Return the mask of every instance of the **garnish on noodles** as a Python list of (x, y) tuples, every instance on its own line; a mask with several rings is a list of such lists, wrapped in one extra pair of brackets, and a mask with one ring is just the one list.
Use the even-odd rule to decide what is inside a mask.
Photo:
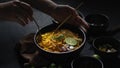
[(57, 32), (53, 32), (53, 31), (42, 34), (41, 35), (41, 41), (38, 41), (39, 46), (42, 48), (44, 49), (42, 50), (45, 50), (49, 52), (55, 52), (59, 53), (60, 52), (64, 52), (74, 50), (79, 46), (81, 45), (83, 39), (76, 33), (74, 33), (71, 31), (67, 29), (62, 29), (60, 30), (55, 31)]

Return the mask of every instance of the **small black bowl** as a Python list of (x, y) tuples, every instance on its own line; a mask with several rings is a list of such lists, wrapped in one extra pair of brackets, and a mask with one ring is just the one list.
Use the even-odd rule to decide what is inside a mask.
[(92, 43), (94, 51), (96, 51), (94, 52), (100, 56), (102, 57), (100, 58), (110, 59), (114, 57), (117, 57), (119, 53), (120, 49), (120, 42), (116, 39), (112, 37), (102, 36), (104, 37), (99, 37), (93, 40), (93, 43)]
[(99, 59), (93, 58), (95, 57), (85, 56), (80, 56), (79, 58), (75, 59), (71, 62), (71, 68), (104, 68), (103, 62)]
[(107, 29), (109, 25), (109, 21), (108, 23), (109, 19), (108, 16), (104, 14), (96, 13), (94, 14), (89, 14), (85, 17), (85, 21), (89, 24), (90, 28), (88, 29), (88, 33), (90, 33), (91, 35), (95, 34), (93, 35), (98, 35), (99, 33), (99, 35), (107, 30)]

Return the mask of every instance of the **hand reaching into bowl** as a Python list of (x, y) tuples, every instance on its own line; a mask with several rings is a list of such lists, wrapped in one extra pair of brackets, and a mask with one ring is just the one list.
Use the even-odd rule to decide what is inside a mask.
[[(67, 22), (74, 25), (79, 26), (82, 28), (88, 29), (87, 28), (89, 27), (87, 23), (82, 19), (74, 8), (70, 6), (66, 5), (59, 5), (50, 0), (33, 0), (35, 1), (31, 0), (24, 0), (18, 1), (20, 0), (15, 0), (7, 2), (3, 3), (0, 3), (0, 18), (2, 19), (13, 20), (18, 21), (18, 23), (22, 25), (29, 24), (27, 23), (33, 19), (32, 17), (33, 13), (31, 6), (38, 9), (39, 10), (44, 12), (52, 17), (57, 21), (60, 22), (60, 23), (70, 15), (71, 15), (71, 17)], [(22, 1), (23, 1), (24, 2), (20, 2)]]
[(61, 5), (57, 4), (51, 0), (33, 0), (35, 1), (31, 0), (20, 0), (30, 4), (32, 7), (36, 8), (41, 11), (49, 15), (54, 18), (54, 19), (60, 23), (64, 20), (69, 16), (71, 15), (71, 17), (67, 22), (71, 24), (82, 28), (83, 27), (86, 29), (89, 27), (87, 23), (80, 17), (75, 8), (72, 7), (67, 5)]
[(66, 20), (68, 21), (66, 22), (76, 26), (81, 27), (82, 26), (87, 29), (89, 27), (87, 23), (81, 18), (75, 9), (67, 5), (58, 5), (53, 11), (51, 14), (52, 17), (56, 20), (61, 23), (62, 22), (68, 17), (71, 15), (70, 19)]
[(15, 21), (16, 21), (20, 24), (24, 26), (25, 25), (29, 23), (30, 20), (31, 22), (33, 13), (31, 6), (28, 4), (24, 2), (16, 1), (18, 0), (14, 0), (12, 1), (1, 3), (0, 4), (0, 19), (8, 20)]

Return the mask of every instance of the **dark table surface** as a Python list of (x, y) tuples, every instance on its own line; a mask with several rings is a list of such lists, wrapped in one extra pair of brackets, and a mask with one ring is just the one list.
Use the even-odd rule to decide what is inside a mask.
[[(16, 57), (14, 49), (17, 42), (24, 36), (30, 33), (33, 33), (37, 31), (37, 29), (36, 25), (32, 22), (24, 27), (23, 27), (20, 25), (14, 22), (6, 21), (4, 21), (0, 20), (0, 68), (20, 68), (20, 65), (19, 65), (17, 57)], [(116, 1), (104, 0), (86, 0), (83, 5), (79, 8), (79, 12), (80, 11), (83, 13), (84, 17), (88, 14), (95, 13), (102, 13), (107, 15), (110, 19), (109, 18), (110, 25), (108, 29), (111, 30), (117, 27), (120, 27), (120, 7), (119, 9), (120, 4)], [(34, 11), (34, 16), (38, 23), (41, 28), (47, 25), (52, 23), (52, 18), (49, 16), (35, 9), (33, 9)], [(91, 45), (88, 43), (86, 43), (86, 45), (84, 49), (82, 50), (81, 54), (86, 55), (92, 55), (94, 52), (93, 51), (89, 49)], [(60, 0), (56, 0), (56, 3), (65, 4), (66, 4), (70, 5), (74, 7), (80, 2), (68, 2), (66, 3), (67, 0), (65, 1)], [(120, 33), (117, 33), (114, 37), (119, 40), (120, 40)], [(74, 0), (70, 0), (72, 1)]]

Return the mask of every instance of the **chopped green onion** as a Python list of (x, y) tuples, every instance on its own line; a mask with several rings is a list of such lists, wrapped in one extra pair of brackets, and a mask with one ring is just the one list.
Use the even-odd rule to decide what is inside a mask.
[(52, 39), (57, 40), (61, 40), (65, 37), (63, 36), (65, 35), (61, 34), (58, 36), (53, 36)]

